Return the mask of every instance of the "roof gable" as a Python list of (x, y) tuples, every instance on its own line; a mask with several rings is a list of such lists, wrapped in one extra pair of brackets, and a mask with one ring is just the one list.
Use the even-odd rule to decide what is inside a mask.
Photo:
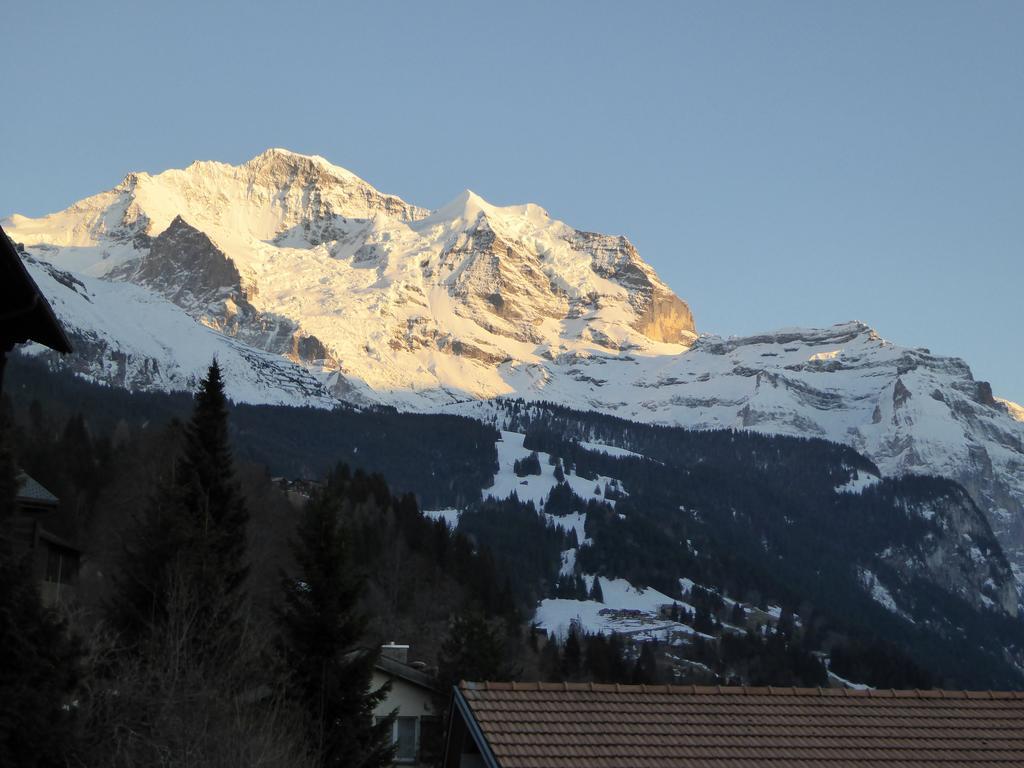
[(383, 673), (406, 681), (416, 686), (433, 692), (437, 690), (436, 682), (430, 676), (424, 672), (409, 665), (400, 662), (383, 655), (380, 655), (375, 663), (375, 668)]
[(60, 500), (41, 484), (26, 473), (20, 472), (17, 479), (18, 488), (15, 501), (51, 507), (56, 507)]

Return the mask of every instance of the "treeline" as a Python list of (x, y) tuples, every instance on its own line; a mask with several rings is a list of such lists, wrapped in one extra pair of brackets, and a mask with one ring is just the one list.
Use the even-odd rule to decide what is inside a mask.
[(812, 454), (817, 456), (822, 467), (830, 467), (814, 483), (822, 485), (844, 483), (851, 468), (878, 475), (877, 466), (869, 459), (848, 446), (816, 438), (770, 436), (750, 431), (726, 430), (690, 430), (677, 427), (641, 423), (595, 412), (579, 412), (558, 403), (502, 400), (507, 429), (528, 434), (526, 447), (549, 452), (544, 445), (559, 445), (566, 453), (556, 452), (565, 460), (574, 462), (593, 453), (579, 446), (578, 442), (597, 442), (627, 449), (656, 461), (682, 466), (709, 462), (713, 458), (722, 458), (728, 463), (746, 462), (753, 470), (801, 466), (801, 456)]
[[(231, 444), (237, 460), (265, 466), (277, 477), (321, 479), (341, 461), (353, 468), (384, 474), (397, 492), (413, 492), (426, 508), (460, 506), (478, 499), (480, 489), (490, 484), (497, 467), (496, 430), (466, 417), (430, 414), (402, 414), (391, 408), (368, 408), (360, 410), (340, 406), (331, 412), (323, 409), (229, 404)], [(104, 435), (117, 445), (138, 431), (189, 418), (193, 398), (187, 393), (138, 393), (89, 383), (67, 371), (50, 371), (43, 362), (21, 355), (13, 355), (6, 368), (5, 393), (23, 430), (54, 429), (80, 413), (87, 429), (93, 436)], [(32, 408), (45, 415), (45, 422), (29, 418)]]

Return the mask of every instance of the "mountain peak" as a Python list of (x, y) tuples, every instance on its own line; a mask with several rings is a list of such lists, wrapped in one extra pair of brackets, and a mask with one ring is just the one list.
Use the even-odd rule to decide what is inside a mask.
[(474, 192), (467, 188), (453, 199), (432, 213), (429, 219), (446, 220), (463, 220), (469, 222), (473, 222), (482, 214), (486, 215), (495, 213), (496, 208)]
[(519, 223), (512, 228), (520, 228), (524, 225), (530, 228), (547, 227), (555, 223), (545, 209), (533, 203), (505, 206), (494, 205), (473, 191), (467, 188), (450, 201), (434, 211), (422, 222), (427, 225), (445, 223), (447, 222), (473, 224), (482, 216), (492, 221), (511, 222), (516, 219)]
[(320, 155), (306, 155), (282, 148), (272, 147), (258, 154), (243, 164), (243, 168), (259, 171), (265, 169), (280, 170), (291, 173), (303, 171), (324, 174), (335, 180), (342, 181), (354, 181), (370, 186), (366, 182), (350, 171), (342, 167), (333, 164)]

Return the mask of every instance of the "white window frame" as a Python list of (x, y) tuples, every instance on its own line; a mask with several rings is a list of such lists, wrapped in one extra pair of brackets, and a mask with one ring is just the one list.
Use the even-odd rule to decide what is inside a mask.
[(397, 747), (398, 741), (398, 727), (400, 718), (414, 721), (414, 743), (413, 756), (410, 758), (404, 758), (398, 757), (397, 752), (393, 761), (395, 764), (412, 765), (419, 763), (420, 747), (420, 716), (404, 716), (398, 713), (392, 723), (391, 743)]

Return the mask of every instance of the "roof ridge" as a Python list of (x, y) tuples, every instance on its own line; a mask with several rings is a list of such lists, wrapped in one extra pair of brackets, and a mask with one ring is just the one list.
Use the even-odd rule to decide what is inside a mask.
[(835, 696), (857, 698), (894, 699), (964, 699), (1013, 700), (1024, 699), (1024, 691), (1018, 690), (918, 689), (863, 689), (785, 686), (716, 685), (712, 686), (659, 684), (660, 685), (638, 684), (579, 682), (546, 683), (542, 681), (473, 681), (461, 680), (458, 687), (463, 690), (527, 692), (532, 691), (556, 691), (567, 692), (713, 695), (718, 696), (742, 695), (747, 696), (793, 696), (822, 697)]

